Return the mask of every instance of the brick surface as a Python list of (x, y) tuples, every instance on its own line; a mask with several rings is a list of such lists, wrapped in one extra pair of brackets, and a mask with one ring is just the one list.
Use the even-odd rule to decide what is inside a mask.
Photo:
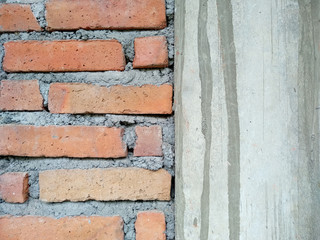
[(22, 80), (18, 81), (8, 80), (2, 80), (0, 83), (0, 110), (5, 111), (32, 111), (43, 110), (43, 99), (40, 93), (38, 81), (36, 80)]
[(85, 158), (83, 157), (112, 158), (125, 157), (127, 154), (127, 149), (125, 143), (122, 141), (123, 129), (92, 126), (39, 126), (41, 127), (25, 125), (0, 125), (0, 155), (22, 156), (37, 157), (64, 157), (62, 156)]
[(135, 129), (137, 137), (136, 146), (135, 144), (134, 152), (134, 156), (161, 156), (163, 155), (162, 150), (162, 131), (161, 126), (153, 126), (147, 127), (137, 126)]
[(123, 222), (122, 218), (117, 216), (113, 217), (103, 217), (95, 216), (87, 217), (83, 216), (73, 217), (68, 217), (57, 219), (48, 217), (28, 216), (18, 217), (4, 216), (0, 218), (0, 239), (7, 240), (38, 240), (42, 239), (51, 240), (92, 240), (104, 239), (113, 240), (124, 240), (123, 226)]
[(8, 72), (55, 72), (78, 71), (100, 71), (115, 70), (120, 71), (124, 70), (125, 64), (125, 60), (121, 44), (115, 40), (92, 40), (88, 41), (68, 40), (61, 41), (18, 41), (8, 42), (4, 44), (5, 50), (5, 54), (3, 62), (3, 69)]
[(29, 188), (28, 181), (28, 174), (23, 172), (9, 172), (11, 173), (6, 173), (0, 176), (0, 198), (7, 202), (14, 203), (22, 203), (28, 200), (28, 189)]
[(80, 0), (76, 1), (72, 0), (52, 0), (47, 3), (46, 8), (47, 12), (46, 17), (48, 24), (47, 30), (60, 30), (89, 29), (161, 29), (166, 27), (166, 15), (165, 0), (149, 0), (145, 1), (137, 0)]
[(94, 200), (105, 201), (128, 200), (170, 200), (171, 176), (166, 170), (162, 169), (157, 171), (153, 171), (136, 168), (111, 168), (107, 169), (96, 169), (82, 170), (78, 169), (72, 170), (54, 170), (41, 172), (39, 175), (40, 195), (40, 200), (47, 202), (78, 201)]
[(125, 114), (172, 114), (172, 86), (167, 84), (159, 86), (149, 85), (144, 85), (140, 87), (136, 86), (122, 86), (120, 85), (109, 87), (110, 88), (87, 84), (59, 83), (55, 83), (50, 85), (49, 96), (49, 110), (53, 113), (102, 113)]
[(165, 229), (166, 231), (165, 215), (161, 212), (151, 211), (147, 211), (145, 212), (139, 212), (137, 216), (137, 219), (135, 224), (136, 234), (136, 240), (166, 240)]
[(151, 37), (136, 38), (134, 42), (135, 55), (133, 63), (133, 68), (163, 68), (168, 66), (168, 53), (166, 37), (164, 36), (153, 36)]
[(0, 4), (0, 32), (5, 32), (28, 31), (41, 31), (41, 28), (31, 10), (31, 9), (30, 5), (10, 4)]

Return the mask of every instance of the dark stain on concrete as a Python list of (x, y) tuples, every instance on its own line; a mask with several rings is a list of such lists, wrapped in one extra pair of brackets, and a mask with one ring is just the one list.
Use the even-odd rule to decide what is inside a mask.
[(231, 0), (217, 0), (218, 19), (220, 34), (220, 42), (223, 68), (225, 89), (227, 113), (228, 117), (228, 165), (228, 187), (229, 231), (229, 240), (239, 240), (240, 236), (240, 131), (238, 110), (237, 91), (237, 79), (236, 58), (234, 42), (232, 15), (232, 7)]
[(298, 177), (298, 186), (299, 196), (297, 221), (295, 221), (298, 235), (301, 239), (318, 239), (320, 235), (320, 214), (320, 192), (318, 186), (320, 181), (319, 144), (319, 107), (320, 79), (320, 55), (319, 51), (320, 45), (320, 2), (317, 0), (298, 0), (299, 5), (300, 23), (299, 65), (298, 90), (298, 109), (299, 143), (299, 168), (307, 168), (307, 177), (304, 172), (299, 172)]
[(201, 83), (201, 102), (202, 124), (202, 133), (205, 139), (205, 147), (203, 171), (203, 185), (201, 199), (201, 220), (200, 239), (203, 240), (208, 239), (209, 226), (210, 188), (210, 157), (211, 149), (212, 127), (211, 107), (212, 101), (213, 81), (211, 64), (210, 48), (207, 31), (208, 5), (208, 0), (199, 0), (198, 27), (198, 52), (199, 74), (200, 79)]
[(176, 1), (175, 4), (176, 13), (175, 16), (175, 29), (176, 33), (175, 46), (176, 51), (175, 58), (175, 107), (175, 130), (176, 146), (175, 183), (175, 192), (177, 197), (175, 205), (176, 207), (176, 220), (175, 224), (176, 232), (176, 239), (182, 240), (186, 239), (184, 237), (185, 199), (183, 189), (184, 182), (183, 177), (183, 149), (183, 120), (184, 122), (182, 107), (182, 95), (181, 91), (183, 83), (182, 77), (184, 69), (184, 49), (185, 39), (184, 35), (185, 27), (185, 1)]

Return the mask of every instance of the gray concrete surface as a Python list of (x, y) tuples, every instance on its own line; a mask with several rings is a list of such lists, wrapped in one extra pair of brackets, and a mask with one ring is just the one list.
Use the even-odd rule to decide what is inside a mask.
[(320, 2), (316, 0), (184, 0), (176, 0), (175, 36), (176, 35), (175, 82), (176, 158), (176, 240), (224, 240), (228, 239), (233, 240), (318, 240), (320, 235), (320, 213), (319, 124), (319, 98)]
[[(87, 115), (51, 114), (47, 111), (41, 112), (0, 112), (0, 124), (26, 124), (42, 126), (49, 125), (70, 125), (103, 126), (113, 126), (125, 128), (124, 141), (128, 144), (129, 154), (127, 158), (119, 159), (93, 159), (55, 158), (45, 158), (0, 157), (0, 174), (15, 171), (25, 171), (29, 173), (30, 197), (25, 204), (11, 204), (0, 201), (0, 215), (32, 215), (49, 216), (58, 218), (68, 216), (84, 215), (88, 216), (93, 215), (106, 216), (119, 215), (123, 217), (125, 224), (125, 240), (135, 240), (134, 226), (137, 212), (147, 210), (159, 210), (165, 213), (167, 226), (166, 233), (168, 239), (174, 239), (174, 185), (172, 193), (172, 200), (168, 202), (153, 201), (147, 202), (140, 201), (134, 202), (104, 202), (90, 201), (83, 203), (66, 202), (62, 203), (44, 203), (39, 200), (38, 177), (39, 171), (55, 169), (79, 169), (121, 167), (140, 167), (153, 170), (164, 168), (174, 176), (174, 121), (173, 116), (161, 116), (113, 115), (109, 114), (103, 115)], [(3, 43), (14, 40), (45, 40), (78, 39), (84, 40), (91, 39), (117, 39), (123, 46), (127, 63), (125, 72), (91, 72), (69, 73), (7, 73), (0, 69), (0, 80), (5, 79), (15, 80), (26, 79), (35, 79), (39, 80), (41, 92), (45, 100), (45, 107), (47, 107), (47, 96), (50, 83), (57, 82), (78, 82), (95, 84), (105, 86), (110, 86), (119, 84), (140, 86), (144, 84), (153, 84), (158, 85), (166, 83), (173, 84), (174, 36), (173, 26), (174, 10), (174, 0), (166, 0), (166, 8), (168, 27), (158, 31), (112, 31), (106, 30), (90, 31), (83, 30), (58, 32), (38, 32), (4, 33), (0, 35), (0, 62), (4, 55)], [(169, 67), (164, 69), (144, 70), (135, 70), (131, 67), (134, 56), (133, 42), (136, 37), (149, 36), (163, 35), (167, 37), (169, 53)], [(161, 125), (163, 132), (163, 157), (133, 157), (133, 149), (136, 137), (134, 129), (138, 125), (147, 126), (156, 124)], [(46, 27), (44, 0), (2, 0), (1, 3), (22, 3), (31, 4), (32, 10), (42, 27)]]

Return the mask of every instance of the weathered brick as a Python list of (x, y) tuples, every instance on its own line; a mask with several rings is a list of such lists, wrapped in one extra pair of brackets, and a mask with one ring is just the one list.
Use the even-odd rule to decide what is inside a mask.
[(43, 99), (39, 89), (39, 85), (37, 80), (22, 80), (18, 81), (6, 80), (2, 80), (0, 84), (1, 84), (0, 89), (0, 110), (5, 111), (35, 111), (43, 109)]
[(3, 62), (3, 69), (8, 72), (56, 72), (79, 71), (99, 71), (116, 70), (120, 71), (124, 70), (125, 64), (125, 59), (121, 44), (115, 40), (92, 40), (88, 41), (68, 40), (64, 40), (60, 41), (15, 41), (4, 43), (5, 50), (5, 54)]
[[(28, 174), (23, 172), (9, 172), (11, 173), (6, 173), (1, 175), (0, 178), (0, 198), (7, 202), (14, 203), (22, 203), (28, 200), (28, 187), (29, 189), (28, 180)], [(2, 239), (1, 236), (0, 239)]]
[(10, 4), (0, 4), (0, 32), (5, 32), (28, 31), (41, 31), (41, 28), (31, 10), (31, 9), (30, 5)]
[(133, 68), (162, 68), (168, 66), (168, 52), (166, 38), (165, 36), (151, 36), (153, 37), (148, 37), (136, 38), (134, 42), (135, 55), (133, 63)]
[(161, 126), (153, 126), (147, 127), (137, 126), (135, 129), (137, 137), (136, 146), (135, 144), (134, 152), (134, 156), (161, 156), (163, 155), (162, 150), (162, 131)]
[(96, 126), (41, 126), (19, 125), (0, 125), (0, 155), (22, 156), (37, 157), (76, 157), (83, 158), (87, 157), (98, 158), (114, 158), (125, 157), (127, 154), (127, 149), (125, 143), (122, 141), (123, 129), (117, 128), (112, 128)]
[(108, 88), (94, 85), (78, 83), (55, 83), (50, 85), (49, 96), (49, 108), (50, 112), (55, 113), (102, 113), (125, 114), (172, 114), (172, 86), (167, 84), (159, 86), (152, 85), (134, 86), (120, 86), (122, 85), (113, 86)]
[(135, 224), (136, 234), (136, 240), (166, 240), (165, 230), (166, 230), (165, 216), (162, 212), (152, 211), (147, 211), (145, 212), (139, 212), (137, 216), (137, 219)]
[(124, 240), (123, 226), (123, 222), (122, 218), (118, 216), (110, 217), (91, 216), (91, 217), (80, 216), (74, 217), (67, 217), (56, 219), (48, 217), (32, 216), (15, 217), (11, 216), (0, 217), (0, 239), (7, 240), (34, 240), (38, 239), (55, 240), (80, 240), (97, 239), (120, 240)]
[(94, 200), (103, 201), (130, 200), (170, 200), (171, 176), (166, 170), (162, 169), (157, 171), (153, 171), (136, 168), (113, 168), (109, 169), (96, 169), (82, 170), (78, 169), (70, 170), (53, 170), (41, 172), (39, 175), (40, 195), (40, 200), (47, 202), (80, 201)]
[(73, 30), (82, 28), (83, 29), (125, 29), (161, 29), (166, 27), (166, 15), (165, 0), (149, 0), (145, 1), (137, 0), (80, 0), (76, 1), (72, 0), (52, 0), (47, 3), (46, 8), (47, 12), (46, 17), (48, 24), (47, 30)]

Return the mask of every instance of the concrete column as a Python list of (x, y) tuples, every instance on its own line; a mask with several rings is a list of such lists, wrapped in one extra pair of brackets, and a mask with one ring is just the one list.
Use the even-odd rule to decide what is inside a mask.
[(181, 240), (294, 240), (318, 240), (320, 235), (320, 167), (319, 163), (320, 63), (320, 1), (316, 0), (176, 0), (176, 27), (175, 100), (176, 132), (176, 239)]

